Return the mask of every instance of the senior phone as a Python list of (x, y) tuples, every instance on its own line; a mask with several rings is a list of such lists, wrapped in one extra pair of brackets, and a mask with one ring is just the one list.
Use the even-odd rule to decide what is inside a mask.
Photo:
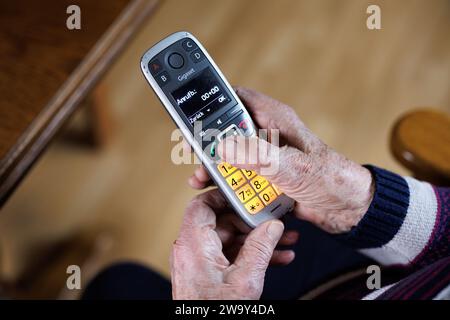
[(233, 135), (251, 136), (256, 134), (256, 128), (248, 112), (228, 82), (203, 46), (194, 36), (187, 32), (177, 32), (162, 40), (145, 52), (141, 60), (141, 69), (146, 79), (167, 111), (208, 171), (210, 176), (239, 216), (252, 228), (270, 219), (279, 218), (293, 209), (294, 201), (281, 192), (277, 187), (253, 171), (240, 169), (222, 161), (218, 156), (215, 149), (218, 142), (226, 137)]

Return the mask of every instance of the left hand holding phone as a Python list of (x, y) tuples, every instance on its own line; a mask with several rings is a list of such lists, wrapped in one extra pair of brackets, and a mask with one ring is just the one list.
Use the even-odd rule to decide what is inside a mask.
[(173, 246), (171, 257), (171, 270), (172, 292), (174, 299), (259, 299), (263, 289), (265, 272), (269, 264), (289, 264), (295, 257), (293, 250), (276, 250), (277, 244), (288, 245), (294, 244), (298, 239), (298, 233), (294, 231), (284, 232), (284, 227), (282, 222), (278, 220), (271, 220), (263, 223), (254, 229), (249, 228), (228, 206), (227, 202), (216, 188), (204, 193), (193, 199), (186, 209), (179, 235)]

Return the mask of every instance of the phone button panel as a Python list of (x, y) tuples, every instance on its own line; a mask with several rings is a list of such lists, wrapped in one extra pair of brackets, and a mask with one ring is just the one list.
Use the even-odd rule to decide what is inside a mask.
[(226, 138), (231, 136), (235, 136), (239, 135), (239, 132), (235, 124), (230, 125), (228, 128), (224, 130), (218, 135), (217, 140), (220, 141)]
[(251, 170), (242, 169), (242, 173), (243, 172), (245, 177), (249, 180), (250, 180), (254, 177), (256, 176), (256, 172)]
[(152, 75), (154, 76), (163, 70), (163, 66), (162, 65), (159, 61), (160, 60), (156, 59), (149, 62), (148, 67)]
[(212, 123), (212, 125), (216, 128), (220, 127), (221, 126), (226, 122), (228, 117), (227, 116), (226, 114), (222, 114), (221, 116), (215, 119)]
[(237, 168), (228, 163), (224, 162), (221, 162), (217, 167), (219, 171), (223, 177), (226, 177), (232, 173), (237, 170)]
[(203, 53), (200, 49), (197, 49), (190, 54), (191, 60), (195, 63), (197, 63), (203, 60), (205, 57)]
[(235, 192), (241, 203), (245, 203), (246, 202), (255, 196), (256, 194), (252, 187), (248, 184), (247, 184)]
[(259, 192), (266, 188), (269, 184), (268, 180), (267, 180), (261, 176), (256, 176), (251, 182), (252, 187), (258, 192)]
[(229, 186), (234, 190), (235, 190), (240, 187), (247, 182), (247, 181), (241, 171), (239, 170), (232, 174), (230, 177), (226, 178), (226, 180)]
[(184, 59), (182, 55), (180, 54), (175, 52), (170, 55), (168, 59), (168, 63), (172, 68), (176, 69), (180, 69), (184, 64)]
[(166, 85), (170, 80), (170, 77), (168, 73), (164, 71), (155, 77), (156, 80), (159, 86), (162, 87)]
[(245, 204), (244, 205), (247, 211), (251, 214), (255, 214), (262, 210), (264, 207), (264, 205), (257, 195), (256, 197), (252, 198), (250, 201)]
[(260, 193), (259, 196), (266, 206), (273, 202), (277, 197), (277, 195), (273, 188), (269, 186)]
[(278, 195), (283, 194), (278, 188), (263, 177), (258, 175), (255, 171), (243, 169), (239, 169), (226, 162), (222, 162), (217, 165), (217, 168), (220, 173), (225, 179), (227, 183), (234, 191), (236, 196), (250, 214), (255, 214), (262, 210), (264, 207), (269, 205), (277, 199)]
[(243, 112), (242, 108), (239, 106), (238, 106), (227, 112), (227, 116), (231, 118), (238, 115)]
[(197, 47), (196, 43), (192, 40), (191, 39), (187, 39), (183, 41), (182, 44), (183, 49), (187, 51), (188, 52), (193, 50), (197, 48)]

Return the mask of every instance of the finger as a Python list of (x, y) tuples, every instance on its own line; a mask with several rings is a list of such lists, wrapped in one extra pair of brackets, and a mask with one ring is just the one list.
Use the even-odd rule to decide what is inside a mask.
[[(270, 260), (269, 265), (286, 265), (292, 262), (295, 258), (295, 252), (292, 250), (274, 250), (273, 254)], [(234, 262), (242, 246), (236, 245), (231, 246), (233, 247), (225, 248), (224, 251), (226, 257), (229, 261)]]
[(202, 181), (198, 180), (198, 178), (194, 175), (188, 178), (188, 182), (189, 186), (193, 188), (194, 189), (201, 190), (206, 188), (212, 184), (208, 182), (206, 183)]
[(305, 167), (309, 164), (309, 157), (297, 149), (290, 147), (284, 147), (280, 148), (261, 139), (254, 137), (233, 136), (225, 139), (220, 142), (218, 146), (218, 153), (221, 158), (232, 165), (245, 169), (252, 170), (265, 177), (280, 188), (284, 192), (289, 195), (294, 194), (301, 181), (301, 173)]
[(275, 250), (270, 261), (270, 265), (287, 265), (291, 263), (295, 258), (295, 252), (292, 250)]
[[(252, 230), (249, 226), (245, 224), (242, 219), (237, 216), (234, 212), (229, 212), (231, 213), (221, 215), (218, 217), (216, 231), (223, 244), (224, 249), (225, 248), (233, 244), (238, 240), (241, 235), (246, 235)], [(244, 242), (245, 238), (243, 238), (241, 244)]]
[(240, 217), (233, 212), (229, 212), (231, 213), (225, 214), (220, 216), (218, 220), (217, 228), (225, 226), (230, 226), (236, 233), (241, 234), (247, 234), (251, 232), (252, 230)]
[[(250, 113), (256, 118), (258, 119), (254, 119), (260, 121), (261, 119), (262, 123), (257, 123), (265, 127), (271, 123), (270, 119), (283, 120), (285, 112), (288, 107), (282, 103), (268, 96), (254, 90), (248, 88), (242, 87), (236, 87), (235, 89), (236, 93), (245, 105)], [(280, 122), (278, 121), (273, 122), (273, 124), (277, 124)]]
[(197, 196), (189, 203), (185, 211), (181, 227), (180, 228), (180, 234), (178, 240), (190, 242), (193, 242), (205, 232), (199, 232), (199, 230), (205, 231), (208, 229), (214, 230), (216, 226), (216, 212), (218, 213), (223, 211), (228, 207), (228, 203), (218, 189), (214, 189)]
[(203, 165), (200, 165), (194, 172), (193, 176), (191, 176), (188, 180), (188, 182), (191, 187), (195, 189), (203, 189), (211, 185), (212, 181), (206, 169)]
[(209, 174), (206, 169), (203, 165), (201, 165), (195, 170), (194, 174), (199, 181), (206, 182), (210, 180), (211, 180)]
[[(284, 232), (277, 245), (288, 246), (295, 244), (299, 240), (299, 235), (298, 231), (293, 230), (289, 230)], [(234, 234), (233, 244), (243, 245), (248, 235), (246, 234), (237, 234), (239, 235)]]
[(299, 232), (294, 230), (288, 230), (283, 233), (283, 235), (278, 243), (278, 245), (288, 246), (293, 245), (298, 242), (299, 236)]
[(323, 144), (303, 123), (292, 108), (268, 96), (253, 90), (241, 87), (236, 87), (236, 93), (245, 105), (260, 128), (267, 129), (271, 131), (275, 129), (279, 131), (280, 136), (284, 138), (288, 144), (308, 153), (317, 147)]
[(283, 233), (284, 227), (283, 223), (278, 220), (270, 220), (260, 225), (250, 232), (244, 244), (238, 254), (233, 264), (238, 267), (243, 274), (247, 274), (254, 281), (263, 281), (264, 279), (265, 272), (272, 258), (275, 248)]

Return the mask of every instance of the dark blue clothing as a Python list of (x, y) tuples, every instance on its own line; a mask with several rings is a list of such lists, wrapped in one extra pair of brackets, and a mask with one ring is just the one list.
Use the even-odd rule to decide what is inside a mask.
[[(324, 281), (340, 273), (360, 266), (372, 264), (372, 261), (353, 250), (346, 247), (324, 232), (308, 223), (290, 217), (286, 219), (287, 229), (297, 229), (300, 233), (300, 240), (294, 247), (296, 254), (295, 260), (289, 266), (277, 266), (269, 267), (267, 271), (262, 299), (296, 299), (302, 294)], [(169, 280), (148, 268), (134, 263), (120, 263), (112, 266), (103, 271), (89, 284), (84, 293), (83, 299), (171, 299), (171, 288)]]

